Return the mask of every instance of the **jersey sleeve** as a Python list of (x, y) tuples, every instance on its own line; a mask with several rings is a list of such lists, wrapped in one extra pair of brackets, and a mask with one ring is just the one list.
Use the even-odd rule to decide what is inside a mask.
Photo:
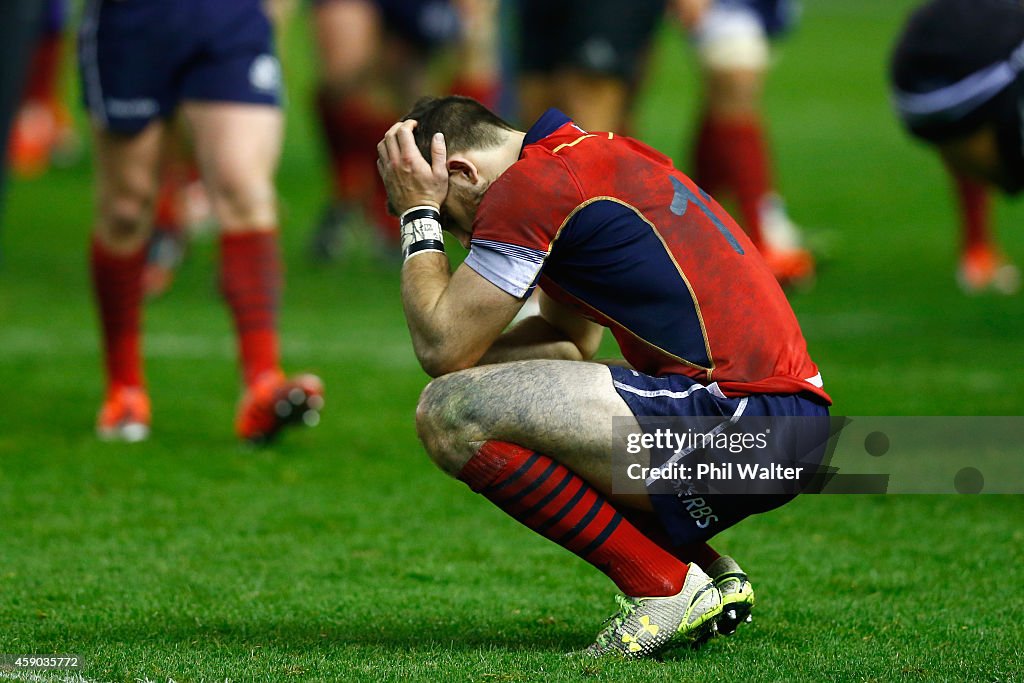
[(582, 194), (575, 178), (560, 159), (546, 152), (539, 152), (516, 163), (495, 181), (482, 200), (474, 225), (470, 251), (464, 264), (504, 291), (518, 298), (528, 297), (536, 285), (559, 229), (582, 202)]

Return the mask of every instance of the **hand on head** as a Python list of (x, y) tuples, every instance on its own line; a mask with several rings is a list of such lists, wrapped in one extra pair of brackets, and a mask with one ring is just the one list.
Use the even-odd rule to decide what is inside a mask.
[(378, 153), (377, 168), (387, 191), (390, 209), (398, 215), (415, 206), (432, 206), (440, 210), (448, 194), (447, 150), (442, 133), (436, 133), (431, 141), (431, 159), (429, 164), (417, 147), (413, 132), (418, 123), (411, 119), (394, 123), (377, 146)]

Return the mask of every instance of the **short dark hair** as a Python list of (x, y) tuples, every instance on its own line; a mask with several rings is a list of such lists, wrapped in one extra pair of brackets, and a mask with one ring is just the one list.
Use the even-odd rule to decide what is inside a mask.
[(478, 101), (465, 96), (449, 96), (445, 97), (421, 97), (402, 120), (417, 120), (414, 136), (418, 148), (427, 161), (431, 161), (430, 145), (434, 133), (441, 132), (444, 136), (448, 152), (460, 152), (470, 149), (485, 149), (498, 146), (504, 138), (502, 131), (515, 131), (512, 126)]

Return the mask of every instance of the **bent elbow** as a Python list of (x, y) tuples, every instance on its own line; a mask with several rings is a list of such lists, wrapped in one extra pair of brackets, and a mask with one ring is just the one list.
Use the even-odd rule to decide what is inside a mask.
[(430, 377), (435, 378), (472, 367), (475, 363), (468, 358), (452, 356), (447, 356), (441, 353), (432, 352), (434, 353), (423, 353), (418, 356), (422, 368)]

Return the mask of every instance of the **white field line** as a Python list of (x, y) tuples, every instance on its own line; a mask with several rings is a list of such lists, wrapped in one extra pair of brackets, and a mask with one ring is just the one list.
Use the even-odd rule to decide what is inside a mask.
[(78, 674), (65, 674), (61, 672), (54, 672), (51, 674), (42, 674), (30, 671), (0, 671), (0, 680), (16, 681), (23, 683), (99, 683), (91, 679), (87, 679)]
[[(286, 358), (292, 355), (310, 358), (357, 359), (361, 363), (403, 368), (417, 366), (411, 343), (403, 337), (390, 339), (370, 334), (357, 338), (351, 336), (338, 339), (325, 338), (321, 339), (304, 338), (285, 332), (282, 336), (283, 351)], [(98, 341), (95, 333), (91, 332), (72, 336), (62, 336), (35, 328), (0, 328), (0, 363), (18, 358), (46, 356), (53, 357), (98, 357)], [(143, 336), (143, 353), (148, 358), (159, 358), (204, 360), (208, 359), (233, 361), (236, 353), (232, 334), (218, 335), (151, 333)]]
[[(78, 674), (65, 674), (59, 671), (53, 671), (47, 674), (43, 674), (32, 671), (0, 671), (0, 681), (13, 681), (19, 683), (101, 683), (95, 680), (85, 678)], [(175, 683), (173, 678), (150, 679), (146, 677), (134, 679), (135, 683)], [(224, 679), (224, 683), (230, 683), (230, 679)]]

